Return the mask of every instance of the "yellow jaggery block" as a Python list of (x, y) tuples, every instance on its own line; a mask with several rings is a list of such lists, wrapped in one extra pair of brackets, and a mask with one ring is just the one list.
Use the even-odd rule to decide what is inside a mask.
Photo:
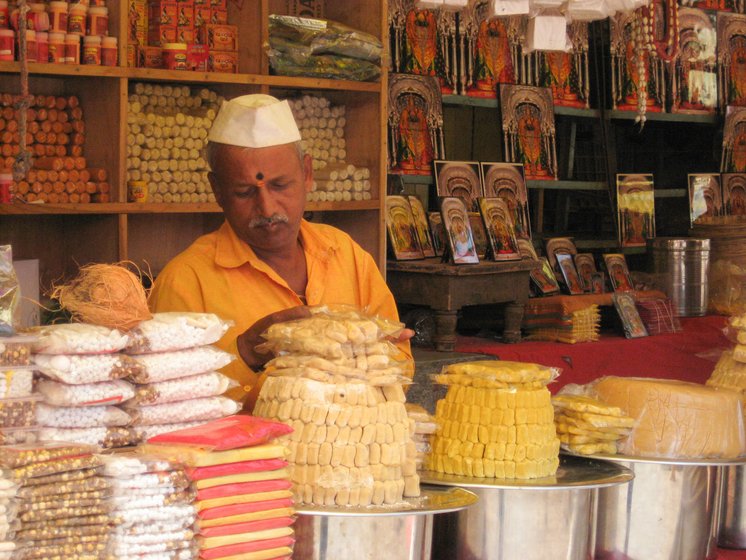
[(244, 533), (207, 537), (200, 536), (196, 537), (201, 549), (205, 550), (217, 547), (247, 542), (252, 542), (282, 537), (292, 535), (293, 531), (292, 527), (284, 527), (280, 528)]
[(288, 517), (295, 514), (294, 508), (277, 508), (271, 510), (259, 511), (212, 519), (197, 519), (196, 524), (198, 528), (205, 528), (254, 521), (272, 519), (280, 517)]
[(585, 412), (610, 416), (626, 416), (620, 407), (608, 405), (597, 399), (580, 395), (565, 395), (563, 394), (552, 397), (552, 403), (554, 407), (579, 412)]
[(268, 444), (225, 451), (214, 451), (188, 446), (150, 444), (146, 443), (139, 446), (143, 453), (156, 456), (192, 467), (212, 466), (231, 463), (255, 460), (282, 458), (286, 457), (287, 449), (284, 445), (274, 444)]
[(262, 481), (288, 478), (289, 474), (287, 468), (282, 468), (272, 471), (266, 471), (246, 473), (204, 479), (196, 481), (192, 484), (198, 489), (208, 488), (225, 484), (242, 483), (247, 482)]
[(285, 558), (292, 554), (293, 550), (292, 548), (285, 546), (265, 550), (245, 553), (223, 557), (219, 560), (272, 560), (278, 558)]
[(599, 453), (608, 454), (615, 454), (617, 451), (616, 442), (605, 442), (603, 443), (573, 444), (568, 445), (569, 450), (575, 453), (586, 455), (601, 454)]
[(482, 361), (464, 362), (444, 366), (442, 373), (450, 375), (463, 375), (475, 378), (481, 378), (509, 383), (523, 383), (539, 381), (549, 382), (554, 374), (552, 369), (538, 364), (495, 360), (480, 360)]
[[(632, 428), (628, 426), (627, 427), (609, 426), (597, 426), (598, 422), (595, 423), (589, 422), (576, 416), (571, 416), (564, 414), (555, 416), (556, 422), (566, 424), (593, 431), (602, 431), (608, 433), (613, 433), (621, 435), (627, 435)], [(609, 417), (613, 419), (617, 417)]]
[(252, 503), (262, 501), (278, 499), (292, 497), (292, 492), (285, 490), (280, 491), (274, 491), (223, 497), (204, 500), (194, 502), (198, 511), (215, 507), (240, 503)]

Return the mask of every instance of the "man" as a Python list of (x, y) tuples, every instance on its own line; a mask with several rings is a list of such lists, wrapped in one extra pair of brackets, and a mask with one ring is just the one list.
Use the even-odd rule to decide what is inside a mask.
[[(263, 332), (274, 323), (309, 316), (307, 305), (330, 304), (350, 304), (389, 319), (398, 319), (395, 302), (372, 258), (346, 234), (330, 226), (310, 223), (302, 219), (307, 194), (312, 184), (312, 162), (310, 156), (301, 152), (299, 132), (288, 103), (267, 95), (255, 94), (240, 97), (224, 103), (212, 126), (208, 139), (207, 157), (211, 170), (208, 176), (217, 201), (225, 214), (225, 222), (217, 231), (200, 237), (185, 251), (174, 258), (157, 277), (150, 298), (152, 311), (185, 311), (212, 312), (235, 323), (217, 345), (235, 355), (237, 359), (222, 371), (241, 383), (229, 395), (252, 406), (257, 393), (260, 370), (272, 356), (255, 350)], [(414, 332), (406, 330), (398, 342), (405, 353), (411, 358), (408, 340)]]

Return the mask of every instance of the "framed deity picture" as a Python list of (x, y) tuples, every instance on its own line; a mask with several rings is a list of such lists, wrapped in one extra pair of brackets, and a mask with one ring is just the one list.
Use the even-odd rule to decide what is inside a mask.
[(448, 244), (447, 235), (443, 226), (442, 217), (440, 212), (428, 212), (427, 216), (432, 236), (433, 246), (436, 256), (442, 256), (444, 253)]
[(398, 260), (405, 260), (420, 259), (424, 257), (423, 252), (420, 246), (413, 214), (408, 199), (403, 196), (386, 196), (386, 224), (393, 255)]
[[(720, 172), (741, 173), (746, 172), (746, 152), (743, 147), (745, 142), (746, 134), (746, 107), (740, 106), (729, 105), (726, 110), (725, 121), (723, 131), (723, 146), (721, 154), (721, 159)], [(733, 56), (738, 57), (741, 49), (742, 49), (743, 35), (738, 38), (738, 45), (735, 49)], [(742, 88), (745, 80), (739, 77)], [(740, 74), (740, 72), (731, 72), (731, 74)], [(737, 94), (743, 99), (743, 94)]]
[(573, 255), (577, 254), (577, 249), (572, 239), (568, 237), (557, 237), (548, 239), (545, 246), (547, 259), (548, 259), (550, 264), (557, 274), (561, 274), (556, 258), (556, 254), (568, 254)]
[(502, 199), (506, 204), (511, 214), (516, 238), (531, 240), (531, 232), (527, 190), (524, 175), (524, 168), (522, 164), (508, 163), (480, 162), (484, 197), (494, 197)]
[(494, 261), (516, 260), (521, 258), (509, 208), (504, 200), (496, 197), (479, 198), (479, 207), (489, 243), (490, 252)]
[(520, 255), (522, 259), (538, 260), (539, 258), (534, 247), (532, 242), (530, 240), (518, 238), (517, 243)]
[[(671, 113), (702, 114), (713, 114), (717, 111), (718, 95), (717, 72), (717, 47), (716, 14), (682, 4), (678, 9), (678, 30), (679, 54), (673, 57), (671, 77), (672, 98)], [(718, 4), (723, 4), (724, 0), (714, 0)]]
[(606, 292), (606, 282), (605, 273), (601, 271), (591, 273), (590, 282), (590, 293), (595, 294), (602, 294)]
[(626, 260), (623, 254), (604, 254), (603, 259), (613, 291), (630, 291), (634, 289), (629, 273)]
[(621, 320), (626, 338), (636, 338), (648, 336), (648, 332), (640, 316), (636, 306), (634, 297), (628, 293), (614, 293), (612, 298), (615, 308)]
[(465, 205), (462, 199), (458, 197), (442, 197), (440, 201), (441, 212), (443, 220), (443, 225), (448, 239), (451, 256), (454, 264), (473, 264), (479, 262), (468, 213)]
[(541, 295), (557, 294), (560, 290), (560, 288), (553, 270), (546, 257), (539, 257), (540, 266), (534, 269), (530, 273), (530, 278), (533, 283), (536, 291)]
[(589, 253), (579, 253), (574, 256), (574, 263), (582, 282), (585, 291), (591, 291), (591, 275), (597, 271), (593, 254)]
[(435, 252), (425, 210), (420, 199), (416, 196), (411, 195), (407, 197), (411, 208), (418, 238), (424, 257), (431, 257), (435, 256)]
[(488, 240), (486, 231), (479, 212), (469, 212), (469, 219), (472, 230), (473, 237), (478, 256), (481, 261), (487, 258), (488, 246)]
[(690, 225), (706, 222), (715, 217), (722, 215), (723, 211), (723, 202), (721, 182), (721, 176), (717, 173), (698, 173), (696, 174), (688, 174), (688, 187), (690, 218)]
[(722, 183), (723, 216), (742, 216), (746, 215), (746, 173), (727, 173), (721, 175)]
[(655, 238), (655, 222), (653, 174), (617, 174), (616, 178), (617, 196), (617, 206), (620, 243), (621, 247), (645, 247), (647, 239)]
[(478, 211), (477, 199), (483, 195), (479, 162), (466, 162), (436, 160), (434, 164), (436, 188), (439, 197), (457, 197), (462, 199), (469, 212)]
[(584, 288), (580, 277), (576, 269), (573, 259), (573, 255), (562, 253), (556, 255), (557, 262), (562, 274), (564, 282), (569, 294), (574, 295), (584, 294)]

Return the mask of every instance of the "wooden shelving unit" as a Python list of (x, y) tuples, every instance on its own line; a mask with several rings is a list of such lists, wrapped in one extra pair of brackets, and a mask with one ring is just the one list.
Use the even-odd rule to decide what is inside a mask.
[[(0, 205), (0, 244), (12, 244), (15, 259), (39, 258), (43, 287), (75, 272), (80, 265), (93, 261), (106, 262), (129, 259), (157, 274), (169, 259), (188, 246), (195, 238), (218, 227), (222, 220), (219, 206), (208, 203), (139, 204), (127, 202), (126, 171), (127, 99), (133, 83), (175, 83), (209, 88), (228, 98), (251, 93), (267, 93), (282, 98), (313, 91), (347, 107), (347, 162), (370, 168), (373, 188), (371, 201), (307, 203), (311, 220), (326, 222), (344, 229), (374, 256), (380, 267), (385, 266), (385, 217), (382, 208), (385, 195), (386, 161), (386, 99), (388, 79), (385, 70), (379, 82), (362, 82), (270, 75), (263, 45), (268, 40), (268, 15), (287, 12), (285, 0), (245, 0), (241, 3), (229, 3), (229, 22), (239, 26), (239, 74), (174, 71), (156, 69), (29, 63), (31, 94), (78, 95), (83, 109), (87, 134), (84, 153), (90, 165), (108, 169), (112, 203), (99, 204), (25, 204)], [(327, 2), (326, 16), (377, 36), (388, 49), (387, 1), (354, 0), (347, 2)], [(109, 0), (110, 30), (119, 37), (119, 60), (126, 61), (127, 1)], [(0, 92), (19, 93), (20, 64), (16, 62), (0, 62)]]

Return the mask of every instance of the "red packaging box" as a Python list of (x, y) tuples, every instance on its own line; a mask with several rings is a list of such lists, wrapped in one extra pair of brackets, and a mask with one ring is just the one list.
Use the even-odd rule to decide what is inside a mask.
[(227, 10), (223, 9), (217, 9), (213, 8), (211, 11), (209, 23), (212, 24), (222, 24), (224, 25), (228, 23), (228, 14)]
[(188, 44), (197, 42), (195, 40), (196, 34), (194, 28), (183, 28), (179, 27), (177, 30), (177, 38), (176, 42), (181, 43), (186, 43)]
[(289, 15), (312, 18), (324, 18), (324, 0), (287, 0), (286, 13)]
[(178, 12), (177, 7), (177, 2), (170, 0), (151, 0), (148, 5), (148, 20), (149, 28), (155, 25), (168, 25), (177, 26), (177, 16)]
[(211, 13), (212, 11), (209, 5), (205, 6), (201, 5), (195, 5), (195, 14), (194, 18), (195, 24), (195, 30), (209, 23), (211, 19)]
[(208, 24), (202, 28), (201, 35), (202, 43), (207, 45), (212, 50), (227, 52), (238, 50), (238, 35), (237, 26), (233, 25), (215, 24)]
[(210, 50), (208, 57), (208, 71), (213, 72), (238, 73), (238, 53), (234, 51), (218, 51)]
[(152, 46), (160, 46), (165, 43), (170, 43), (177, 42), (177, 27), (174, 25), (167, 25), (151, 24), (148, 31), (148, 44)]
[(126, 66), (131, 68), (134, 67), (139, 66), (138, 62), (137, 49), (136, 45), (127, 45), (126, 56)]
[(187, 49), (187, 65), (191, 70), (204, 72), (207, 71), (208, 65), (208, 58), (209, 50), (205, 45), (193, 44), (188, 44)]
[(193, 2), (178, 2), (177, 7), (177, 26), (180, 28), (188, 28), (193, 29), (195, 25), (195, 10)]
[(148, 11), (145, 0), (129, 0), (128, 7), (128, 17), (129, 33), (128, 44), (135, 45), (144, 45), (147, 34)]
[(138, 47), (138, 66), (148, 68), (162, 68), (162, 50), (160, 47), (148, 46)]
[(210, 0), (210, 4), (211, 8), (216, 9), (223, 9), (227, 10), (227, 0)]

